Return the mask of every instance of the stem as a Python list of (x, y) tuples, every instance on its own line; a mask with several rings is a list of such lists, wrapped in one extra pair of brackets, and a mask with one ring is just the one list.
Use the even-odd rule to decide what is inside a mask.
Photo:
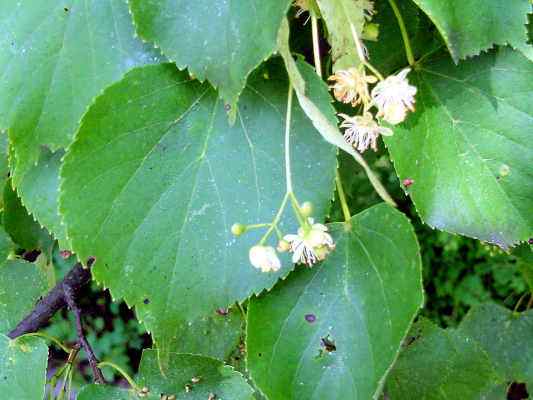
[(519, 299), (514, 308), (513, 313), (517, 313), (520, 306), (525, 298), (529, 293), (524, 293)]
[(286, 182), (287, 192), (290, 193), (293, 191), (292, 184), (292, 180), (290, 162), (290, 129), (291, 119), (292, 105), (293, 87), (289, 82), (289, 87), (288, 96), (286, 117), (285, 134), (285, 164)]
[(338, 168), (336, 170), (336, 175), (335, 179), (338, 193), (341, 204), (342, 211), (344, 216), (345, 222), (350, 222), (351, 218), (350, 210), (349, 209), (342, 183), (340, 175)]
[(413, 54), (410, 42), (404, 21), (400, 11), (397, 5), (395, 0), (389, 0), (389, 3), (391, 6), (398, 22), (401, 32), (402, 38), (404, 43), (405, 51), (409, 65), (412, 66), (415, 64), (415, 60)]
[(277, 225), (279, 221), (287, 203), (289, 197), (289, 193), (286, 193), (279, 208), (275, 217), (270, 227), (260, 240), (259, 244), (262, 245), (266, 240)]
[(105, 379), (101, 371), (98, 367), (98, 361), (91, 346), (87, 340), (84, 333), (82, 323), (81, 315), (81, 311), (76, 303), (75, 299), (75, 295), (71, 287), (65, 285), (64, 290), (65, 299), (69, 307), (73, 313), (75, 317), (75, 321), (76, 329), (79, 341), (85, 352), (89, 363), (93, 372), (94, 378), (96, 383), (103, 384), (105, 383)]
[(66, 353), (70, 353), (71, 350), (66, 346), (58, 339), (57, 338), (47, 334), (43, 332), (30, 332), (32, 333), (27, 333), (20, 336), (17, 338), (28, 337), (40, 337), (44, 339), (48, 340), (54, 343), (59, 347)]
[(292, 206), (299, 223), (304, 229), (306, 228), (308, 224), (307, 219), (302, 216), (298, 200), (297, 200), (295, 195), (291, 192), (289, 195), (291, 200), (291, 204)]
[(312, 10), (311, 13), (312, 32), (313, 44), (313, 50), (315, 69), (318, 75), (318, 76), (322, 77), (322, 71), (320, 55), (319, 40), (318, 25), (318, 21), (315, 14)]
[(142, 390), (134, 381), (122, 368), (117, 365), (109, 361), (99, 362), (98, 367), (101, 368), (107, 366), (112, 368), (118, 372), (126, 379), (129, 384), (135, 391), (139, 392)]
[(271, 223), (257, 223), (259, 224), (254, 224), (246, 225), (246, 230), (251, 229), (253, 229), (267, 227), (271, 226)]
[(72, 376), (72, 367), (75, 360), (79, 351), (80, 347), (79, 343), (76, 343), (73, 348), (69, 351), (69, 355), (67, 361), (62, 368), (57, 371), (52, 377), (50, 381), (50, 396), (49, 400), (53, 398), (53, 394), (56, 388), (56, 383), (58, 378), (64, 374), (64, 378), (63, 378), (57, 399), (58, 400), (62, 399), (64, 394), (65, 386), (66, 382), (68, 378)]
[(374, 75), (378, 77), (379, 81), (384, 79), (380, 72), (367, 61), (362, 48), (359, 37), (353, 24), (350, 21), (350, 27), (357, 51), (358, 56), (362, 64), (370, 70)]
[(241, 304), (237, 300), (236, 304), (242, 316), (244, 321), (246, 321), (247, 317), (245, 312)]
[(84, 267), (78, 263), (73, 268), (65, 277), (62, 281), (57, 284), (49, 293), (36, 304), (34, 308), (7, 336), (13, 339), (24, 334), (32, 332), (36, 332), (47, 324), (51, 317), (59, 310), (66, 306), (64, 291), (65, 286), (70, 286), (75, 294), (91, 280), (91, 274), (89, 269)]

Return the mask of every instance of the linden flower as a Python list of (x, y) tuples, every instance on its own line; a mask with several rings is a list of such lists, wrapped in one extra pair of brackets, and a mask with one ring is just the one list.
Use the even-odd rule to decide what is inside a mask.
[(417, 88), (409, 84), (406, 75), (410, 72), (410, 68), (406, 68), (396, 75), (392, 75), (377, 84), (372, 91), (372, 101), (379, 110), (377, 116), (381, 117), (391, 124), (395, 125), (401, 122), (406, 118), (407, 110), (414, 111), (415, 95), (417, 92)]
[(281, 266), (281, 263), (278, 257), (274, 248), (270, 246), (255, 245), (249, 249), (249, 258), (251, 263), (255, 268), (259, 269), (263, 272), (274, 272), (279, 270)]
[(361, 116), (357, 116), (351, 117), (345, 114), (339, 113), (338, 115), (344, 119), (340, 126), (342, 128), (347, 128), (344, 132), (344, 139), (361, 153), (370, 147), (375, 151), (377, 151), (377, 140), (380, 135), (391, 136), (393, 133), (390, 128), (380, 126), (374, 119), (373, 114), (366, 112)]
[(368, 90), (368, 85), (376, 82), (377, 80), (375, 76), (362, 74), (357, 68), (353, 67), (346, 70), (339, 70), (333, 75), (328, 78), (329, 81), (334, 81), (335, 83), (329, 87), (333, 89), (335, 98), (344, 103), (351, 103), (354, 107), (361, 103), (370, 101), (370, 98)]
[(284, 236), (284, 240), (290, 244), (290, 250), (293, 254), (292, 259), (293, 263), (300, 263), (312, 266), (316, 263), (325, 259), (326, 257), (335, 247), (332, 237), (327, 233), (328, 229), (324, 224), (314, 224), (314, 219), (310, 218), (308, 220), (312, 227), (306, 232), (303, 228), (299, 228), (297, 235), (292, 234)]
[(370, 0), (358, 0), (358, 4), (357, 4), (363, 11), (365, 19), (370, 20), (375, 13), (374, 3)]

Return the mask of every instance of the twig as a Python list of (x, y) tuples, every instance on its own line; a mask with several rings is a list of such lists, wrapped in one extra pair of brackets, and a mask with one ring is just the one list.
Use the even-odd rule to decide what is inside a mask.
[(74, 294), (78, 293), (80, 289), (90, 281), (91, 277), (89, 269), (84, 267), (80, 264), (76, 264), (70, 272), (66, 275), (64, 279), (60, 282), (43, 298), (39, 301), (29, 315), (24, 318), (14, 329), (7, 334), (12, 340), (26, 333), (36, 332), (47, 324), (51, 317), (58, 311), (67, 305), (64, 294), (64, 287), (67, 286), (71, 288)]
[(81, 315), (81, 311), (76, 302), (74, 290), (68, 285), (64, 283), (63, 288), (65, 301), (75, 317), (75, 324), (79, 342), (83, 348), (87, 356), (87, 358), (93, 372), (94, 378), (96, 383), (103, 384), (105, 383), (105, 379), (98, 365), (99, 362), (95, 355), (93, 350), (86, 338), (84, 333)]

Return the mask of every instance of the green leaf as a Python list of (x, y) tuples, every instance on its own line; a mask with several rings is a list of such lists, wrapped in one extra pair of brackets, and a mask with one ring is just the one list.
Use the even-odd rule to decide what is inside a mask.
[[(210, 393), (216, 395), (215, 399), (248, 400), (253, 400), (253, 391), (242, 375), (220, 361), (210, 358), (196, 355), (172, 353), (168, 354), (169, 363), (173, 366), (162, 376), (157, 350), (144, 350), (139, 369), (139, 381), (141, 387), (146, 386), (153, 393), (175, 394), (178, 399), (203, 400), (208, 398)], [(199, 378), (199, 383), (193, 383), (192, 378)], [(186, 385), (190, 385), (191, 390), (187, 393)]]
[(290, 5), (291, 0), (252, 0), (232, 2), (207, 0), (197, 0), (192, 2), (187, 0), (129, 0), (138, 34), (145, 39), (153, 42), (181, 69), (188, 67), (189, 71), (202, 81), (207, 78), (219, 91), (220, 96), (233, 107), (245, 85), (248, 76), (261, 62), (269, 57), (275, 49), (276, 37), (280, 24)]
[(65, 227), (62, 223), (58, 208), (59, 198), (59, 171), (61, 164), (61, 159), (64, 153), (61, 149), (52, 154), (47, 148), (42, 148), (38, 163), (32, 166), (23, 177), (19, 184), (17, 190), (26, 208), (41, 225), (47, 228), (54, 237), (60, 242), (60, 246), (64, 249), (70, 248), (67, 241)]
[(426, 319), (422, 319), (415, 325), (411, 331), (405, 348), (400, 355), (387, 381), (386, 391), (391, 399), (458, 400), (479, 400), (484, 395), (490, 393), (497, 384), (501, 382), (493, 368), (488, 356), (482, 348), (469, 337), (452, 329), (444, 330), (439, 328)]
[(341, 223), (329, 224), (337, 247), (324, 262), (312, 268), (301, 267), (286, 280), (277, 285), (272, 291), (250, 301), (248, 312), (247, 343), (247, 366), (254, 381), (270, 400), (284, 399), (365, 399), (378, 398), (385, 377), (396, 357), (401, 343), (423, 301), (421, 263), (417, 241), (410, 223), (402, 214), (384, 203), (370, 208), (352, 218), (350, 228)]
[(3, 226), (6, 231), (11, 237), (14, 242), (21, 247), (26, 250), (42, 249), (51, 245), (51, 239), (47, 231), (39, 225), (23, 206), (20, 199), (17, 194), (13, 189), (11, 185), (11, 180), (8, 180), (5, 185), (3, 197), (4, 201)]
[(327, 142), (332, 144), (343, 150), (352, 156), (361, 166), (364, 170), (373, 186), (384, 201), (394, 206), (395, 202), (388, 194), (386, 190), (359, 152), (346, 142), (343, 137), (337, 126), (337, 120), (335, 114), (335, 110), (331, 103), (331, 98), (328, 92), (328, 88), (324, 81), (315, 73), (314, 69), (305, 62), (301, 60), (295, 62), (291, 54), (289, 46), (289, 26), (286, 20), (281, 25), (278, 37), (278, 50), (283, 58), (288, 75), (296, 93), (300, 105), (315, 128)]
[(360, 40), (365, 22), (365, 15), (364, 6), (369, 3), (364, 0), (317, 0), (321, 15), (328, 29), (328, 40), (331, 46), (333, 66), (334, 71), (348, 68), (359, 65), (360, 61), (358, 56), (354, 39), (350, 27), (353, 26)]
[(42, 400), (45, 394), (46, 370), (48, 358), (48, 349), (45, 343), (41, 339), (31, 337), (12, 340), (5, 336), (0, 335), (0, 392), (4, 399)]
[(461, 323), (459, 331), (477, 342), (489, 356), (497, 372), (507, 381), (526, 382), (533, 386), (533, 310), (529, 310), (522, 313), (515, 313), (495, 304), (485, 304), (473, 308)]
[(14, 261), (8, 261), (0, 266), (0, 333), (7, 333), (17, 325), (32, 309), (41, 296), (46, 293), (48, 289), (46, 277), (42, 271), (34, 264), (19, 260)]
[[(145, 399), (162, 399), (164, 395), (174, 395), (177, 400), (207, 400), (210, 394), (216, 395), (215, 399), (242, 400), (253, 400), (253, 391), (240, 373), (235, 371), (229, 366), (225, 365), (220, 361), (207, 357), (189, 354), (169, 353), (166, 358), (170, 360), (171, 367), (162, 375), (157, 350), (144, 350), (141, 361), (137, 383), (140, 388), (147, 388), (149, 392)], [(139, 398), (133, 389), (122, 389), (109, 386), (95, 385), (88, 385), (81, 390), (78, 396), (78, 400), (126, 400)]]
[(411, 73), (409, 79), (418, 87), (417, 100), (417, 111), (401, 125), (396, 127), (394, 136), (385, 138), (399, 178), (414, 180), (408, 190), (422, 218), (432, 227), (476, 238), (506, 247), (533, 236), (533, 170), (533, 150), (530, 136), (533, 111), (533, 64), (517, 52), (505, 49), (464, 62), (457, 67), (449, 60), (441, 60), (422, 66), (420, 71)]
[(96, 1), (86, 2), (67, 0), (51, 4), (35, 0), (7, 0), (0, 3), (0, 91), (0, 127), (8, 128), (14, 152), (11, 162), (13, 169), (15, 187), (39, 157), (41, 146), (45, 145), (54, 151), (69, 144), (82, 115), (95, 95), (134, 66), (160, 61), (154, 51), (134, 37), (134, 29), (125, 1)]
[(445, 41), (455, 62), (470, 56), (478, 55), (481, 51), (490, 49), (495, 45), (504, 45), (509, 44), (515, 48), (525, 46), (528, 39), (526, 25), (528, 21), (527, 14), (531, 12), (531, 4), (529, 0), (502, 1), (498, 0), (413, 0), (429, 17), (437, 27)]
[[(190, 80), (186, 73), (177, 71), (172, 64), (140, 68), (128, 73), (122, 81), (108, 88), (86, 114), (76, 140), (67, 153), (62, 170), (61, 209), (74, 250), (82, 259), (96, 255), (93, 276), (110, 289), (115, 297), (122, 297), (138, 310), (139, 317), (153, 334), (159, 349), (169, 349), (177, 345), (183, 332), (197, 320), (214, 314), (219, 307), (225, 307), (273, 285), (281, 277), (287, 275), (292, 266), (284, 255), (284, 268), (273, 274), (261, 273), (249, 264), (248, 249), (259, 240), (263, 232), (254, 230), (237, 239), (229, 232), (233, 222), (254, 223), (271, 221), (285, 193), (283, 136), (288, 84), (279, 65), (270, 65), (259, 71), (241, 97), (235, 126), (230, 126), (217, 94), (209, 85)], [(300, 109), (294, 105), (291, 133), (291, 145), (293, 180), (298, 198), (314, 203), (317, 219), (323, 217), (329, 205), (336, 163), (335, 149), (325, 144)], [(297, 226), (291, 212), (286, 212), (281, 225), (282, 231), (295, 231)]]
[(236, 308), (228, 309), (219, 309), (217, 312), (194, 321), (180, 332), (179, 340), (173, 344), (173, 351), (194, 354), (198, 354), (222, 360), (228, 359), (238, 346), (243, 332), (243, 320), (241, 315)]
[[(93, 384), (83, 386), (77, 396), (77, 400), (137, 400), (140, 398), (135, 391), (131, 389), (124, 389), (107, 385)], [(160, 400), (161, 396), (151, 393), (147, 396), (143, 396), (142, 400)]]

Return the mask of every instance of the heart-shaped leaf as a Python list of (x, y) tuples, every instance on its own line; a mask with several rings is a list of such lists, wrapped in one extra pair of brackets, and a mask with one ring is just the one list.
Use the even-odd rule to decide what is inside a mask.
[(251, 300), (248, 312), (247, 345), (247, 366), (255, 383), (270, 400), (311, 399), (366, 399), (377, 398), (386, 375), (397, 355), (402, 341), (423, 301), (419, 248), (411, 225), (403, 215), (388, 205), (379, 204), (351, 218), (350, 226), (338, 223), (329, 225), (336, 243), (336, 248), (323, 263), (310, 269), (302, 267), (265, 295)]
[[(67, 153), (61, 173), (62, 178), (61, 209), (73, 248), (82, 259), (95, 255), (94, 277), (110, 289), (115, 297), (124, 297), (129, 304), (137, 307), (139, 317), (146, 323), (160, 349), (173, 348), (180, 340), (180, 334), (199, 319), (214, 314), (216, 310), (271, 286), (292, 268), (285, 257), (284, 267), (275, 274), (262, 273), (249, 264), (248, 249), (259, 240), (263, 232), (254, 230), (237, 239), (229, 231), (234, 222), (251, 223), (271, 221), (285, 193), (283, 140), (288, 87), (287, 78), (277, 64), (268, 66), (257, 73), (241, 96), (235, 125), (228, 124), (223, 104), (210, 86), (193, 80), (170, 64), (140, 68), (128, 73), (123, 80), (107, 89), (86, 114), (76, 140)], [(293, 180), (298, 198), (314, 203), (317, 219), (325, 215), (332, 192), (336, 162), (335, 149), (324, 142), (295, 103), (291, 127), (291, 145)], [(288, 211), (281, 224), (281, 230), (296, 230), (297, 223)]]
[(425, 65), (410, 75), (411, 81), (418, 87), (416, 112), (401, 125), (396, 127), (394, 135), (385, 139), (399, 177), (413, 181), (408, 190), (422, 218), (432, 227), (469, 236), (507, 247), (533, 236), (533, 144), (530, 133), (533, 115), (533, 64), (517, 52), (504, 48), (497, 52), (464, 62), (457, 67), (448, 58)]

